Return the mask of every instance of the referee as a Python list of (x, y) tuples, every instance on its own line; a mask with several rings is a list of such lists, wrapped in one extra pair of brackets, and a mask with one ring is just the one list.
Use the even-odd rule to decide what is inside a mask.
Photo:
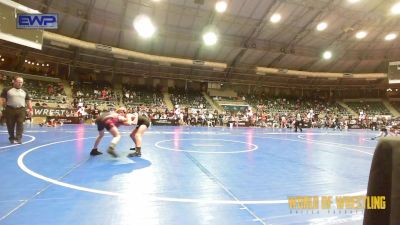
[[(22, 144), (23, 124), (27, 112), (26, 107), (28, 107), (28, 116), (31, 117), (32, 115), (32, 104), (30, 96), (26, 90), (22, 89), (23, 82), (23, 78), (19, 76), (15, 76), (13, 80), (13, 87), (4, 88), (0, 97), (2, 106), (5, 107), (5, 113), (6, 123), (9, 135), (9, 140), (11, 144)], [(14, 132), (16, 126), (16, 135)]]

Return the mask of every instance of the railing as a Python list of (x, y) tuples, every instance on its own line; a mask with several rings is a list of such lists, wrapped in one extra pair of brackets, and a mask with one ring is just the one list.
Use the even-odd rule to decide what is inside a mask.
[(51, 82), (53, 82), (58, 83), (63, 81), (59, 78), (48, 77), (36, 75), (29, 74), (16, 72), (8, 71), (4, 70), (0, 70), (0, 74), (2, 74), (11, 77), (20, 76), (27, 79), (36, 80)]

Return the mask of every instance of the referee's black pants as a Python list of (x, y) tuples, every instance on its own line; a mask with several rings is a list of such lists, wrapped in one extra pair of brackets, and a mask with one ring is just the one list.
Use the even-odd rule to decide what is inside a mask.
[[(24, 127), (23, 128), (23, 124), (25, 120), (26, 115), (26, 111), (24, 107), (18, 108), (6, 107), (6, 123), (9, 135), (9, 138), (10, 142), (11, 142), (15, 140), (17, 141), (21, 141)], [(15, 131), (15, 126), (16, 128), (16, 134)]]
[(302, 121), (297, 121), (296, 119), (295, 126), (295, 132), (297, 132), (298, 127), (302, 133), (302, 128), (300, 127), (304, 124), (303, 123)]

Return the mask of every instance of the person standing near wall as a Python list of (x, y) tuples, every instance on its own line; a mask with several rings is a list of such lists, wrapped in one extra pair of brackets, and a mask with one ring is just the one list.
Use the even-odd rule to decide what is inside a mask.
[[(0, 97), (1, 101), (1, 106), (5, 108), (5, 115), (6, 123), (9, 135), (9, 140), (11, 144), (22, 144), (22, 136), (24, 128), (23, 126), (27, 113), (30, 118), (33, 112), (31, 98), (29, 94), (26, 90), (22, 88), (24, 80), (21, 76), (16, 76), (13, 80), (13, 87), (4, 88), (2, 92)], [(14, 131), (16, 127), (16, 132)]]

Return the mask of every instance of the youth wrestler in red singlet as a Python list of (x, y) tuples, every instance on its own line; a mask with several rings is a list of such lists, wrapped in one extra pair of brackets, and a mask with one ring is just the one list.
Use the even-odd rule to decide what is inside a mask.
[(100, 142), (104, 136), (104, 129), (106, 129), (113, 137), (113, 138), (110, 145), (107, 150), (108, 153), (114, 157), (118, 157), (119, 156), (115, 153), (115, 149), (116, 145), (120, 142), (121, 136), (117, 128), (121, 125), (130, 125), (128, 124), (127, 123), (127, 118), (125, 117), (126, 111), (126, 109), (122, 107), (123, 108), (119, 108), (116, 112), (109, 112), (101, 114), (100, 114), (96, 120), (97, 130), (98, 128), (99, 133), (94, 144), (94, 146), (90, 154), (94, 156), (102, 154), (97, 148)]

